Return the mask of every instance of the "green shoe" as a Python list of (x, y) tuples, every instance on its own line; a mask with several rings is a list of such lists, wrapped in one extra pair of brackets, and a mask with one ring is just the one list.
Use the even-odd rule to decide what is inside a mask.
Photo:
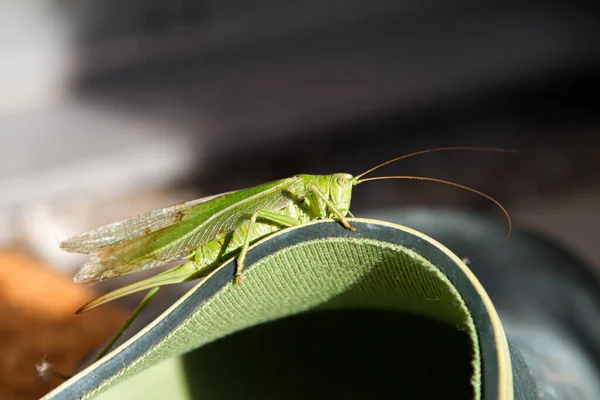
[(334, 222), (317, 222), (285, 230), (255, 245), (249, 252), (241, 291), (231, 284), (236, 263), (229, 262), (213, 273), (207, 281), (191, 290), (156, 320), (127, 342), (47, 395), (47, 399), (97, 398), (104, 399), (355, 399), (391, 397), (405, 399), (536, 399), (538, 391), (524, 359), (506, 337), (498, 314), (482, 285), (457, 255), (423, 233), (382, 221), (358, 219), (351, 222), (357, 232), (351, 232)]

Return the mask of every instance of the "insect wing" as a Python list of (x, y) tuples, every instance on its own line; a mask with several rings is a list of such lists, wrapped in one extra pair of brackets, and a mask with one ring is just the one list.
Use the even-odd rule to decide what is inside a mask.
[(130, 241), (165, 228), (174, 224), (181, 220), (182, 212), (198, 205), (234, 192), (227, 192), (173, 205), (162, 209), (152, 211), (123, 220), (112, 223), (81, 233), (61, 242), (60, 248), (68, 252), (81, 253), (86, 254), (97, 249), (123, 241)]
[(180, 221), (164, 228), (132, 240), (116, 243), (96, 250), (90, 260), (83, 266), (74, 279), (77, 282), (94, 282), (137, 271), (149, 269), (166, 263), (188, 257), (192, 250), (216, 238), (221, 237), (234, 230), (244, 221), (249, 219), (253, 213), (260, 210), (273, 211), (284, 208), (293, 201), (289, 193), (294, 192), (303, 184), (301, 178), (295, 177), (264, 184), (256, 187), (235, 192), (192, 207), (182, 211)]

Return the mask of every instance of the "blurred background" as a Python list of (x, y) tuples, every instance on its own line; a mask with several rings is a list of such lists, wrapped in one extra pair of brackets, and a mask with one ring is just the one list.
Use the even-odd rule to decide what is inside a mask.
[[(85, 258), (60, 252), (58, 242), (71, 234), (149, 210), (211, 194), (246, 187), (298, 173), (360, 172), (391, 157), (431, 147), (466, 145), (516, 148), (519, 154), (436, 153), (405, 160), (381, 172), (438, 177), (474, 187), (495, 197), (509, 210), (516, 226), (529, 227), (552, 236), (600, 269), (597, 227), (600, 220), (600, 151), (596, 145), (599, 126), (600, 7), (588, 2), (446, 1), (309, 1), (71, 0), (0, 1), (0, 249), (0, 295), (5, 305), (0, 314), (0, 331), (7, 339), (40, 342), (34, 349), (25, 341), (19, 354), (0, 359), (0, 388), (8, 399), (34, 397), (58, 382), (36, 382), (34, 363), (44, 356), (66, 370), (75, 368), (80, 359), (110, 335), (140, 298), (133, 296), (88, 318), (71, 316), (84, 300), (138, 278), (125, 277), (90, 288), (70, 284), (70, 279)], [(357, 186), (353, 199), (354, 214), (363, 217), (373, 210), (417, 206), (453, 208), (503, 217), (489, 201), (465, 191), (432, 183), (389, 181)], [(165, 290), (137, 327), (147, 323), (186, 289), (184, 285)], [(10, 373), (27, 377), (28, 390), (17, 387)], [(40, 328), (25, 339), (22, 332), (35, 325)]]

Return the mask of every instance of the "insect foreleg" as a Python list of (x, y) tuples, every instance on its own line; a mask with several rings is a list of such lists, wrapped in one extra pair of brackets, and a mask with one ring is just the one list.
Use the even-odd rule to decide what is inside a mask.
[(238, 257), (236, 270), (235, 281), (238, 286), (241, 282), (241, 277), (247, 252), (250, 244), (252, 231), (259, 218), (263, 220), (275, 223), (283, 227), (289, 227), (299, 225), (300, 221), (289, 216), (265, 211), (257, 211), (251, 216), (247, 230), (245, 240)]
[(346, 228), (354, 232), (356, 230), (349, 223), (345, 217), (339, 209), (332, 203), (327, 198), (324, 194), (320, 192), (316, 185), (312, 183), (308, 183), (308, 188), (323, 200), (326, 205), (338, 218), (341, 224)]

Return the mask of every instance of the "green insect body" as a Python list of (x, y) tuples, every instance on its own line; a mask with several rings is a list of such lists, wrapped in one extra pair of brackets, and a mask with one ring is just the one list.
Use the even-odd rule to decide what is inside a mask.
[[(95, 249), (91, 261), (84, 265), (75, 278), (77, 282), (95, 282), (132, 272), (151, 268), (179, 259), (189, 259), (186, 263), (152, 277), (134, 283), (109, 293), (85, 305), (80, 311), (84, 311), (121, 297), (144, 290), (200, 278), (208, 274), (217, 266), (234, 257), (238, 256), (238, 269), (235, 281), (240, 282), (246, 252), (249, 245), (281, 229), (317, 219), (328, 218), (339, 219), (346, 227), (352, 229), (345, 219), (349, 211), (352, 189), (355, 182), (350, 174), (333, 174), (329, 175), (300, 175), (268, 183), (244, 190), (211, 197), (207, 202), (193, 201), (188, 208), (183, 205), (170, 207), (177, 213), (166, 213), (166, 218), (174, 223), (164, 226), (153, 221), (158, 217), (147, 218), (148, 213), (129, 220), (134, 221), (143, 220), (146, 224), (137, 224), (127, 232), (123, 229), (116, 235), (110, 236), (103, 241), (97, 240), (98, 236), (114, 230), (116, 226), (102, 227), (76, 236), (62, 243), (61, 247), (70, 251), (89, 247), (88, 243), (94, 238), (96, 245), (105, 244)], [(128, 228), (127, 220), (120, 224), (122, 228)]]
[(79, 234), (61, 243), (61, 248), (66, 251), (93, 255), (75, 276), (74, 281), (92, 283), (182, 260), (188, 260), (182, 264), (151, 277), (113, 291), (79, 308), (78, 313), (130, 294), (150, 289), (146, 297), (121, 329), (96, 359), (104, 355), (161, 286), (202, 278), (224, 262), (237, 258), (236, 281), (239, 287), (248, 247), (253, 243), (277, 231), (318, 219), (333, 219), (339, 221), (345, 228), (355, 231), (345, 216), (351, 215), (350, 206), (353, 186), (368, 181), (392, 179), (406, 179), (430, 181), (450, 185), (476, 193), (495, 203), (503, 212), (509, 222), (509, 231), (504, 241), (508, 240), (512, 227), (508, 212), (495, 200), (486, 194), (462, 185), (433, 178), (414, 176), (395, 176), (363, 177), (380, 167), (411, 156), (438, 151), (459, 150), (498, 152), (513, 152), (512, 150), (463, 146), (424, 150), (395, 158), (380, 164), (356, 176), (344, 173), (325, 175), (298, 175), (245, 189), (178, 204), (113, 223)]

